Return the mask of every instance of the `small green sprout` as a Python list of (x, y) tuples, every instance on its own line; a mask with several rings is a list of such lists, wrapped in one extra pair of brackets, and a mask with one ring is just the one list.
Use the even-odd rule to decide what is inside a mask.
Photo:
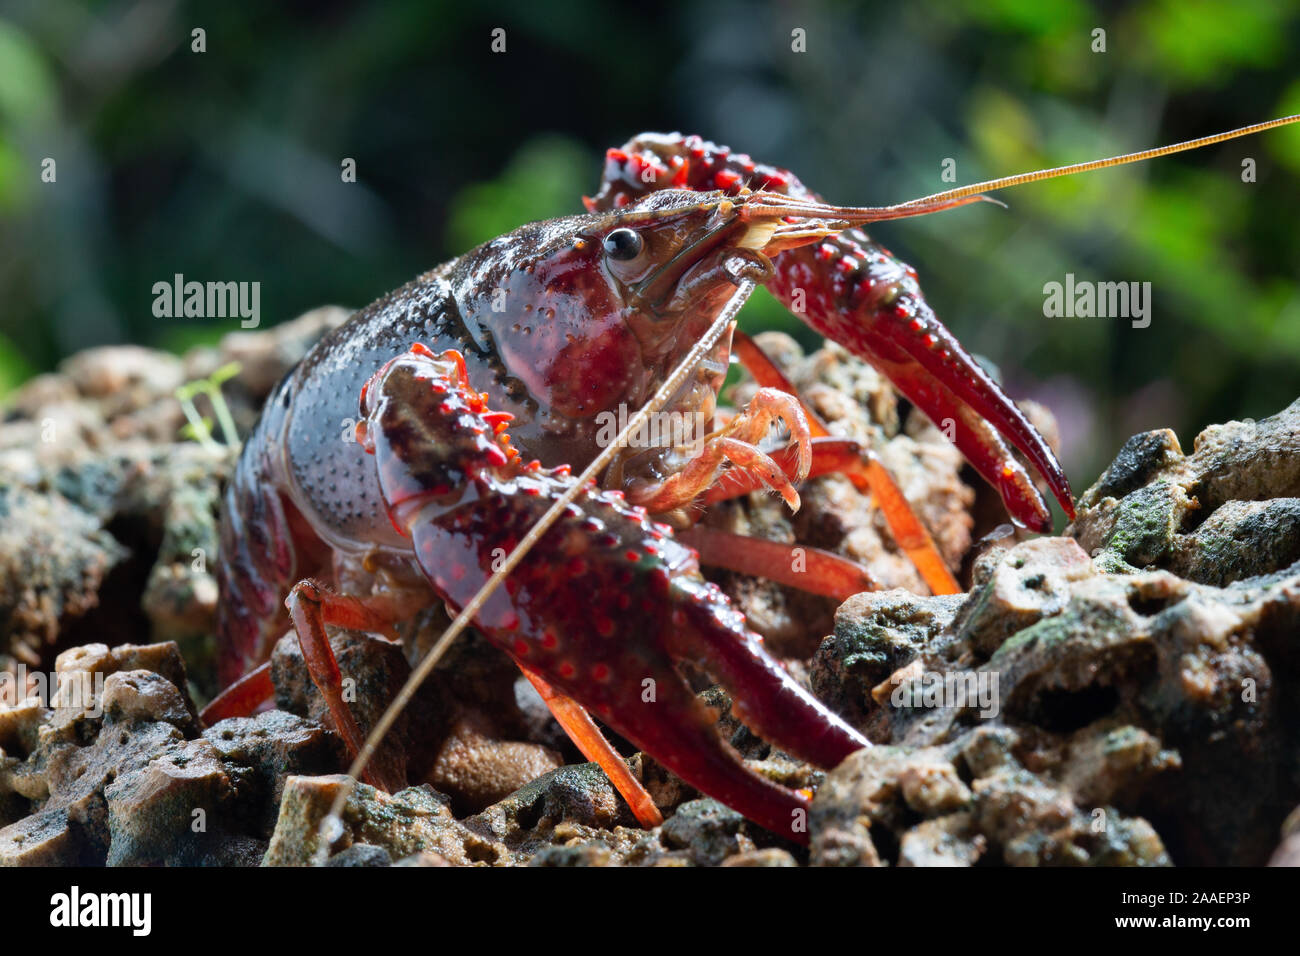
[(195, 397), (202, 394), (208, 397), (227, 446), (236, 447), (240, 444), (235, 425), (221, 391), (221, 385), (239, 374), (242, 366), (237, 362), (231, 362), (216, 369), (206, 378), (187, 383), (177, 388), (175, 394), (189, 423), (180, 430), (181, 437), (194, 439), (211, 450), (219, 450), (220, 446), (212, 438), (212, 420), (200, 415), (194, 403)]

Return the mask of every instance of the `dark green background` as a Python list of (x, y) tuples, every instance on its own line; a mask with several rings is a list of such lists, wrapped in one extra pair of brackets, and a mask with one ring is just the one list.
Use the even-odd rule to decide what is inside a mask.
[[(322, 303), (364, 304), (441, 260), (528, 220), (574, 211), (596, 184), (604, 149), (644, 129), (690, 130), (787, 167), (836, 203), (894, 202), (941, 189), (941, 161), (953, 157), (962, 183), (1201, 135), (1300, 110), (1300, 10), (1294, 2), (1163, 0), (1126, 5), (1000, 0), (870, 6), (828, 2), (705, 4), (576, 2), (499, 6), (465, 3), (69, 3), (36, 0), (0, 4), (0, 392), (89, 344), (136, 342), (176, 349), (224, 335), (238, 321), (160, 320), (152, 316), (152, 284), (173, 277), (261, 281), (263, 323), (277, 322)], [(1300, 394), (1300, 129), (1289, 129), (1183, 156), (1002, 193), (1009, 210), (986, 205), (875, 228), (876, 235), (918, 269), (930, 303), (967, 346), (999, 364), (1012, 394), (1045, 400), (1061, 419), (1066, 467), (1081, 491), (1132, 431), (1171, 425), (1187, 443), (1205, 423), (1273, 413)], [(1155, 313), (1147, 330), (1119, 319), (1045, 319), (1042, 286), (1073, 271), (1079, 279), (1152, 281)], [(744, 311), (748, 327), (801, 328), (761, 294)], [(356, 158), (360, 182), (340, 182), (341, 158)], [(57, 158), (58, 183), (40, 182), (40, 160)], [(489, 52), (491, 28), (507, 30), (507, 53)], [(190, 52), (190, 30), (207, 29), (207, 53)], [(1244, 157), (1257, 160), (1258, 182), (1241, 183)], [(1092, 29), (1107, 30), (1107, 53), (1091, 52)], [(806, 30), (807, 53), (791, 52), (791, 29)]]

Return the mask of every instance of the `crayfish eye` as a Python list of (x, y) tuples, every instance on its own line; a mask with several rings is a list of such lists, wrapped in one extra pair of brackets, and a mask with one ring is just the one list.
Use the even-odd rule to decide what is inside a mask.
[(610, 258), (620, 261), (626, 261), (636, 258), (640, 253), (643, 247), (642, 237), (635, 231), (629, 228), (618, 228), (609, 233), (603, 240), (603, 247), (605, 252)]

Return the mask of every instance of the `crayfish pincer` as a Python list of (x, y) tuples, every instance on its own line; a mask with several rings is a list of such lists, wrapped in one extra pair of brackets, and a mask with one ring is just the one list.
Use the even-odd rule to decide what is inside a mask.
[[(479, 631), (527, 671), (579, 703), (688, 782), (777, 833), (798, 837), (807, 799), (752, 772), (717, 735), (711, 714), (676, 670), (675, 661), (691, 660), (715, 675), (735, 697), (754, 730), (787, 751), (827, 769), (868, 742), (817, 701), (768, 656), (725, 594), (701, 577), (695, 553), (620, 493), (589, 485), (511, 574), (509, 593), (498, 590), (475, 619)], [(366, 389), (360, 433), (362, 446), (375, 456), (381, 492), (394, 524), (409, 534), (416, 560), (442, 599), (462, 607), (488, 578), (495, 548), (510, 548), (574, 479), (567, 468), (545, 469), (535, 461), (525, 463), (509, 442), (504, 419), (488, 411), (482, 397), (470, 388), (461, 356), (453, 350), (438, 356), (421, 346), (384, 366)]]

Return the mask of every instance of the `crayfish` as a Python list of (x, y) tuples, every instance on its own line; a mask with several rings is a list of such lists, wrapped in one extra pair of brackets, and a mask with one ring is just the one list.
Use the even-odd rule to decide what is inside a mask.
[[(869, 572), (834, 554), (816, 552), (796, 575), (786, 547), (692, 527), (702, 505), (768, 487), (797, 508), (797, 485), (810, 475), (839, 472), (875, 495), (896, 538), (936, 594), (959, 590), (952, 574), (884, 469), (857, 443), (832, 437), (757, 346), (733, 327), (737, 289), (760, 281), (815, 329), (879, 368), (930, 419), (955, 421), (954, 442), (1024, 527), (1048, 531), (1051, 517), (1041, 494), (1006, 442), (1023, 454), (1067, 513), (1074, 514), (1069, 482), (1042, 436), (936, 318), (910, 269), (860, 231), (863, 223), (933, 212), (982, 199), (985, 191), (1059, 171), (998, 180), (887, 208), (826, 205), (791, 174), (692, 136), (646, 134), (607, 154), (603, 182), (585, 214), (523, 226), (421, 276), (362, 310), (320, 342), (274, 389), (226, 491), (221, 530), (219, 637), (223, 692), (203, 714), (208, 722), (252, 709), (272, 694), (267, 661), (274, 641), (292, 624), (336, 729), (354, 756), (371, 752), (343, 696), (326, 625), (383, 633), (438, 601), (472, 619), (474, 628), (516, 662), (581, 751), (601, 764), (644, 826), (660, 822), (659, 811), (588, 715), (593, 714), (687, 782), (783, 837), (806, 843), (807, 796), (755, 774), (722, 739), (676, 664), (697, 663), (732, 694), (735, 714), (762, 737), (816, 766), (829, 768), (869, 742), (785, 673), (720, 589), (700, 576), (701, 561), (841, 598), (871, 586)], [(601, 421), (618, 409), (642, 409), (654, 395), (661, 411), (698, 415), (711, 426), (705, 435), (648, 448), (602, 448)], [(727, 421), (715, 415), (717, 396), (733, 353), (761, 386), (749, 405)], [(1113, 165), (1297, 121), (1292, 117), (1189, 143), (1082, 166)], [(786, 447), (766, 452), (760, 444), (778, 419), (790, 434)], [(365, 778), (390, 790), (405, 783), (371, 765)], [(572, 470), (597, 468), (602, 483), (578, 481)]]

